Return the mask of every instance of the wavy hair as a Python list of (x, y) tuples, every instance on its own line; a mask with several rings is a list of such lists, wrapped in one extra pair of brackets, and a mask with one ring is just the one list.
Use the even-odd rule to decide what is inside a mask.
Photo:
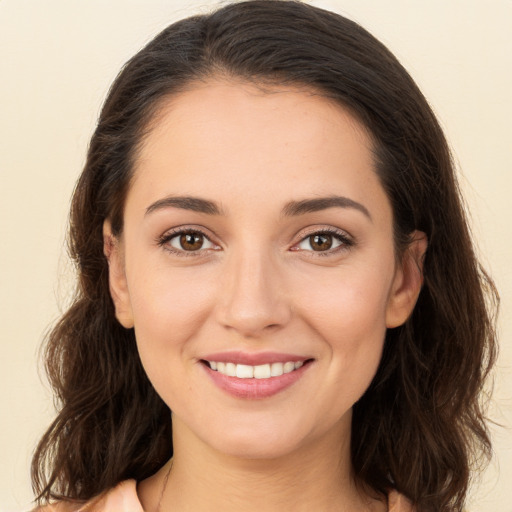
[(495, 321), (498, 299), (494, 285), (476, 258), (449, 148), (435, 116), (411, 77), (389, 50), (359, 25), (336, 14), (295, 1), (257, 0), (230, 4), (208, 14), (184, 19), (166, 28), (126, 64), (111, 87), (89, 146), (86, 164), (74, 191), (70, 216), (69, 249), (79, 276), (74, 302), (46, 338), (46, 369), (58, 403), (58, 414), (37, 447), (32, 464), (32, 481), (39, 503), (55, 499), (88, 499), (127, 478), (141, 480), (151, 475), (173, 455), (171, 414), (146, 377), (137, 352), (133, 329), (126, 330), (116, 321), (109, 291), (107, 262), (103, 254), (102, 225), (109, 218), (116, 236), (123, 230), (123, 208), (138, 150), (162, 102), (197, 81), (220, 75), (257, 83), (307, 87), (351, 110), (373, 136), (376, 172), (392, 204), (397, 255), (404, 250), (414, 229), (424, 231), (430, 241), (424, 265), (424, 285), (413, 313), (404, 325), (387, 331), (382, 362), (368, 390), (354, 406), (351, 455), (356, 478), (379, 494), (393, 487), (410, 498), (420, 512), (461, 511), (473, 468), (492, 449), (484, 415), (483, 385), (496, 356)]

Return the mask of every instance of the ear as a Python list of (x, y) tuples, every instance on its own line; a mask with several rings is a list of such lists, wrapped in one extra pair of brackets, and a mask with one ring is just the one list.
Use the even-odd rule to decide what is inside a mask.
[(109, 220), (105, 220), (103, 227), (103, 242), (104, 254), (108, 262), (109, 270), (109, 286), (110, 292), (115, 308), (116, 318), (126, 329), (134, 327), (133, 316), (125, 271), (123, 248), (118, 237), (112, 234), (111, 224)]
[(425, 233), (419, 231), (415, 231), (412, 236), (412, 240), (405, 251), (395, 274), (386, 312), (386, 327), (391, 328), (402, 325), (409, 317), (413, 310), (422, 287), (423, 281), (423, 263), (428, 243)]

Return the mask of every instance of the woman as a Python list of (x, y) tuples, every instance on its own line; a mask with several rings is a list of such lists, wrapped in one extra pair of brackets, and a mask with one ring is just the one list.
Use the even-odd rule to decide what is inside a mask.
[(168, 27), (125, 65), (106, 100), (72, 204), (70, 242), (80, 277), (76, 301), (50, 335), (47, 352), (48, 372), (63, 407), (34, 454), (33, 480), (40, 502), (59, 500), (56, 510), (316, 510), (429, 511), (462, 510), (473, 461), (491, 448), (478, 395), (494, 360), (494, 330), (484, 291), (495, 300), (494, 287), (475, 259), (446, 141), (430, 108), (411, 78), (385, 47), (358, 25), (335, 14), (300, 3), (266, 0), (231, 4), (209, 15), (189, 18)]

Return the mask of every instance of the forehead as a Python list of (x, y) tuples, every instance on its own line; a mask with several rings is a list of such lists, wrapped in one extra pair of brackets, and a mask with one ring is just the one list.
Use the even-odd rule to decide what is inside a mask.
[(318, 142), (319, 137), (325, 139), (328, 131), (337, 136), (349, 134), (367, 149), (372, 150), (371, 136), (363, 125), (345, 107), (314, 90), (296, 86), (261, 85), (234, 80), (210, 79), (212, 80), (191, 83), (186, 90), (163, 99), (152, 118), (145, 136), (140, 156), (144, 157), (148, 152), (143, 149), (157, 142), (163, 136), (168, 139), (187, 138), (192, 144), (194, 137), (203, 135), (205, 130), (210, 130), (209, 141), (217, 144), (228, 138), (244, 142), (246, 146), (263, 145), (272, 139), (266, 135), (278, 135), (283, 144), (303, 141)]
[(364, 127), (349, 111), (333, 101), (306, 89), (286, 87), (263, 88), (243, 82), (228, 82), (219, 80), (194, 84), (188, 90), (167, 98), (155, 115), (137, 157), (132, 187), (146, 197), (169, 194), (188, 194), (215, 195), (220, 201), (260, 194), (263, 202), (271, 198), (286, 200), (295, 199), (299, 196), (323, 196), (335, 193), (346, 195), (357, 201), (372, 200), (386, 198), (375, 171), (371, 138)]

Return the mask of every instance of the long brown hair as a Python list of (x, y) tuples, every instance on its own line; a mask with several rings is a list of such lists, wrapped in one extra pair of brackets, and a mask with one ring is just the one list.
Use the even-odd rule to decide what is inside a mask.
[(49, 334), (46, 347), (46, 369), (59, 404), (59, 414), (38, 445), (32, 464), (33, 486), (40, 502), (58, 498), (88, 499), (126, 478), (144, 479), (154, 473), (172, 455), (171, 414), (146, 377), (137, 352), (133, 329), (126, 330), (117, 323), (109, 293), (107, 263), (103, 255), (102, 224), (110, 218), (115, 235), (123, 230), (123, 208), (139, 146), (162, 100), (196, 82), (218, 74), (264, 83), (306, 86), (352, 110), (374, 138), (376, 171), (393, 207), (397, 255), (404, 249), (413, 230), (425, 231), (430, 243), (424, 264), (424, 285), (413, 314), (404, 325), (387, 332), (381, 365), (369, 389), (354, 407), (352, 434), (352, 460), (356, 478), (380, 494), (394, 487), (414, 501), (419, 511), (461, 511), (473, 467), (482, 453), (490, 455), (490, 443), (481, 400), (483, 383), (496, 357), (494, 319), (498, 298), (493, 284), (476, 259), (448, 145), (433, 112), (412, 79), (388, 49), (357, 24), (333, 13), (294, 1), (258, 0), (231, 4), (207, 15), (191, 17), (169, 26), (127, 63), (112, 86), (91, 141), (86, 164), (76, 187), (71, 208), (69, 246), (79, 277), (74, 303)]

